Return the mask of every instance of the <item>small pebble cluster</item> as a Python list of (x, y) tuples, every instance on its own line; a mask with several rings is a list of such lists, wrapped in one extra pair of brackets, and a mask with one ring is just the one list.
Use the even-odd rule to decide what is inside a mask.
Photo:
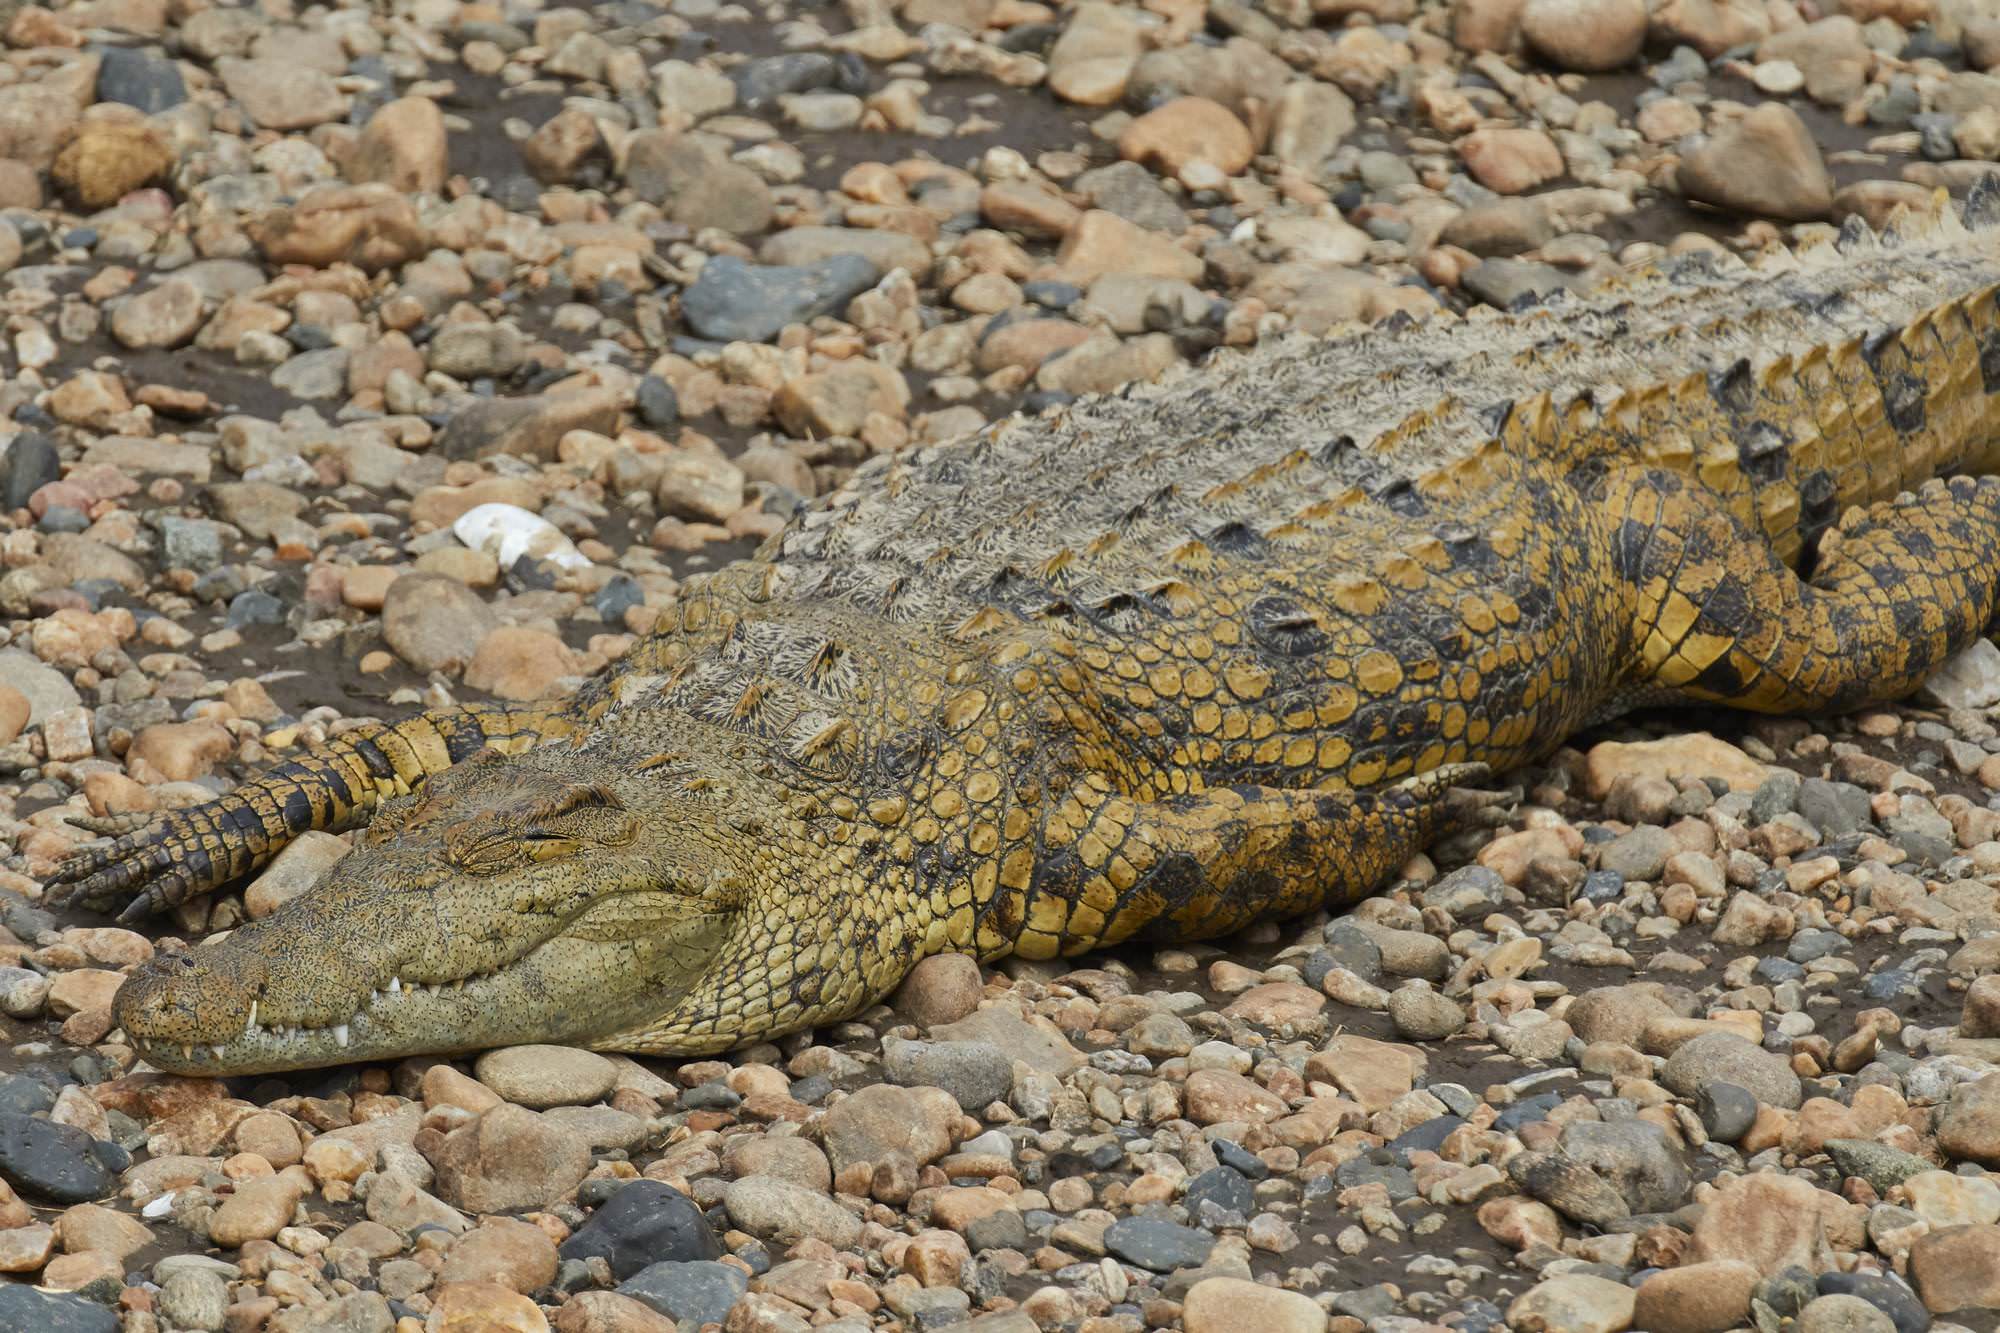
[(2000, 19), (1967, 0), (848, 0), (824, 7), (692, 0), (398, 0), (336, 7), (173, 0), (0, 1), (0, 1105), (0, 1328), (69, 1333), (767, 1333), (959, 1330), (977, 1333), (1911, 1332), (1992, 1329), (2000, 1303), (2000, 649), (1979, 644), (1910, 705), (1827, 722), (1650, 717), (1602, 728), (1522, 774), (1502, 825), (1455, 837), (1351, 912), (1259, 926), (1215, 945), (1040, 963), (936, 957), (855, 1021), (711, 1060), (654, 1063), (546, 1047), (213, 1083), (138, 1066), (110, 1011), (125, 970), (304, 892), (348, 840), (308, 833), (251, 883), (135, 931), (42, 906), (42, 878), (84, 836), (66, 820), (192, 804), (365, 718), (567, 690), (653, 628), (689, 573), (744, 554), (867, 459), (1148, 378), (1224, 344), (1535, 302), (1672, 254), (1749, 255), (2000, 171)]

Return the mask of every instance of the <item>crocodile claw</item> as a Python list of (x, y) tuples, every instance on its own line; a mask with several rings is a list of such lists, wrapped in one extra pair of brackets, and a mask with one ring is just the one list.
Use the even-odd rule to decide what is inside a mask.
[(111, 839), (73, 851), (45, 882), (45, 902), (58, 908), (80, 905), (104, 913), (122, 902), (116, 919), (132, 924), (209, 890), (230, 877), (230, 867), (216, 865), (204, 841), (214, 833), (193, 811), (183, 810), (142, 816), (72, 816), (70, 823)]

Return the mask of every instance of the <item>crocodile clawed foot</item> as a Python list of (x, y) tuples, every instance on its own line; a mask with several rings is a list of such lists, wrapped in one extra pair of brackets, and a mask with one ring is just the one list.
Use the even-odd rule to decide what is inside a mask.
[(120, 905), (116, 918), (127, 923), (143, 920), (211, 886), (197, 886), (189, 863), (176, 857), (173, 825), (165, 814), (151, 813), (140, 815), (72, 816), (69, 822), (82, 829), (111, 839), (73, 851), (45, 882), (45, 903), (58, 909), (79, 906), (105, 913)]
[(1507, 808), (1518, 803), (1525, 796), (1522, 788), (1491, 789), (1476, 785), (1491, 780), (1494, 775), (1488, 765), (1481, 763), (1446, 764), (1406, 780), (1402, 786), (1437, 798), (1441, 807), (1442, 823), (1446, 830), (1480, 827), (1496, 827), (1505, 822)]

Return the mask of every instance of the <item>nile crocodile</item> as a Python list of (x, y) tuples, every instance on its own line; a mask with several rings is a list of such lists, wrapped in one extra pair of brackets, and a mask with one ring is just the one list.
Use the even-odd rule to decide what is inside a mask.
[(174, 811), (78, 853), (55, 874), (56, 896), (143, 915), (251, 872), (303, 830), (366, 830), (317, 885), (261, 920), (137, 970), (115, 1003), (124, 1033), (157, 1068), (229, 1074), (541, 1041), (659, 1054), (709, 1053), (851, 1015), (884, 996), (926, 954), (1067, 956), (1132, 938), (1192, 940), (1366, 896), (1480, 800), (1478, 780), (1546, 753), (1582, 726), (1643, 702), (1699, 701), (1773, 712), (1835, 710), (1903, 696), (1994, 622), (2000, 567), (2000, 271), (2000, 188), (1981, 188), (1958, 210), (1943, 197), (1876, 236), (1861, 224), (1753, 267), (1717, 255), (1676, 258), (1590, 297), (1515, 316), (1448, 318), (1330, 339), (1285, 338), (1155, 382), (870, 463), (741, 562), (689, 583), (656, 632), (566, 702), (464, 707), (355, 730), (206, 804)]

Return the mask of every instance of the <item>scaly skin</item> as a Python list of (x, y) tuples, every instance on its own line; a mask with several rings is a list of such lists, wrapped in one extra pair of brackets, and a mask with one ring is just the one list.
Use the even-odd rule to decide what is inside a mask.
[(1961, 218), (1942, 203), (1883, 243), (1862, 230), (1755, 274), (1690, 261), (1563, 309), (1266, 347), (1130, 393), (877, 463), (795, 520), (753, 559), (690, 585), (673, 618), (574, 700), (542, 710), (459, 710), (337, 740), (318, 755), (76, 857), (56, 875), (59, 894), (152, 910), (251, 870), (302, 828), (372, 825), (319, 885), (266, 919), (138, 971), (118, 996), (117, 1019), (150, 1063), (180, 1073), (237, 1073), (546, 1040), (668, 1055), (711, 1052), (857, 1013), (932, 952), (1066, 956), (1133, 937), (1190, 940), (1365, 895), (1479, 800), (1464, 785), (1547, 752), (1583, 724), (1639, 702), (1704, 701), (1788, 713), (1898, 698), (1994, 622), (2000, 586), (2000, 478), (2000, 450), (2000, 192), (1977, 192)]

